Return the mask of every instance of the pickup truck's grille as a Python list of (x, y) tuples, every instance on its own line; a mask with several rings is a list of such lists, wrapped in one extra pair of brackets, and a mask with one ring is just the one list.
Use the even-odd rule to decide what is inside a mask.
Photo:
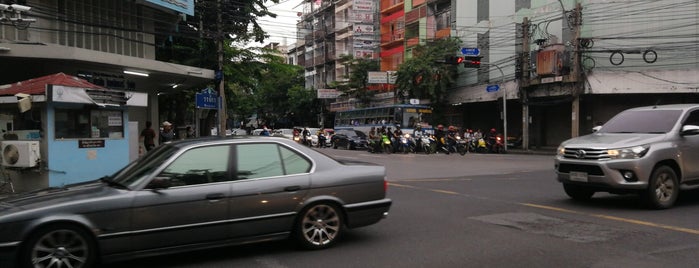
[(558, 171), (562, 173), (579, 172), (584, 172), (590, 175), (601, 176), (605, 174), (599, 166), (588, 165), (568, 164), (563, 163), (563, 164), (559, 164)]
[(575, 159), (599, 160), (611, 159), (608, 154), (606, 150), (597, 149), (581, 148), (565, 148), (565, 152), (563, 156), (564, 158)]

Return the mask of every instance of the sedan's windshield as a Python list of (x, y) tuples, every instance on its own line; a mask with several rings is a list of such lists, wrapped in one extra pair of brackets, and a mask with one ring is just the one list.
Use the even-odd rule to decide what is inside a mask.
[(614, 117), (602, 127), (599, 133), (665, 133), (669, 132), (679, 119), (682, 112), (681, 110), (634, 110), (623, 112)]
[(178, 149), (170, 145), (165, 144), (157, 147), (142, 157), (131, 163), (113, 175), (113, 181), (117, 183), (131, 188), (131, 187), (139, 182), (141, 178), (151, 173), (156, 168), (160, 166), (166, 159), (174, 154)]

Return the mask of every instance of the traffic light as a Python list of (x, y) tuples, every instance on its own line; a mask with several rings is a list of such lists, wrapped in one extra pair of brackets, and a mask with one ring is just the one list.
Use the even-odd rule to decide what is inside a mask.
[(464, 60), (464, 58), (463, 57), (453, 56), (449, 56), (445, 58), (445, 63), (448, 64), (453, 65), (457, 65), (461, 64)]
[(465, 56), (462, 60), (463, 63), (465, 68), (480, 68), (481, 64), (481, 56)]

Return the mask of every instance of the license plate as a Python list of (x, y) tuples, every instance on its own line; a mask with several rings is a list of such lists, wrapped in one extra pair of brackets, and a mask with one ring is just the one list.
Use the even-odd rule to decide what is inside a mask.
[(588, 182), (588, 174), (585, 172), (570, 172), (570, 180), (573, 181), (584, 182)]

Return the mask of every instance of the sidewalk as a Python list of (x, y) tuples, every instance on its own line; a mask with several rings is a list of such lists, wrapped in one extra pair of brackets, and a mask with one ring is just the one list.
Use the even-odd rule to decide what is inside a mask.
[(511, 148), (513, 149), (508, 148), (507, 153), (512, 154), (521, 154), (542, 155), (548, 155), (555, 156), (556, 154), (556, 149), (558, 148), (552, 147), (541, 147), (537, 148), (530, 148), (526, 150), (525, 150), (521, 148)]

